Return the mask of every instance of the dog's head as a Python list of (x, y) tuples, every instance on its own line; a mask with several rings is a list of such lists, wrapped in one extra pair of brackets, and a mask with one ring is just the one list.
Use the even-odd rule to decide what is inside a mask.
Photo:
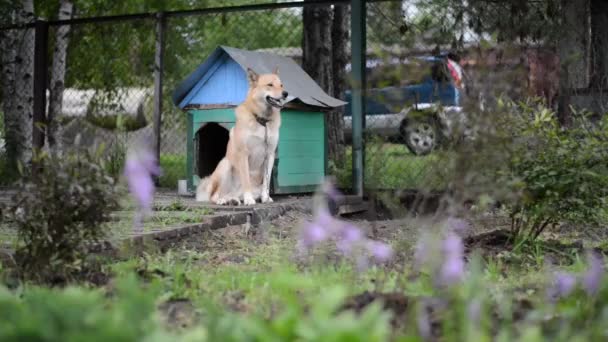
[(272, 73), (259, 75), (253, 70), (248, 68), (247, 71), (250, 90), (250, 98), (254, 99), (259, 104), (267, 107), (282, 108), (284, 102), (288, 95), (288, 91), (285, 91), (282, 83), (279, 77), (277, 67)]

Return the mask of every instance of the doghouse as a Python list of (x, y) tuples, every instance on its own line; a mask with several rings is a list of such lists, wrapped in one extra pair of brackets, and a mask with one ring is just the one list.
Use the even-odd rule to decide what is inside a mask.
[(347, 103), (327, 95), (304, 70), (291, 59), (273, 54), (243, 50), (224, 46), (220, 46), (191, 74), (177, 86), (173, 94), (173, 102), (187, 114), (187, 177), (189, 190), (193, 191), (201, 178), (210, 175), (225, 154), (230, 130), (235, 120), (234, 108), (245, 100), (248, 89), (246, 70), (250, 68), (260, 74), (269, 73), (277, 66), (285, 89), (290, 94), (282, 111), (282, 121), (277, 153), (271, 181), (271, 194), (287, 194), (311, 192), (322, 182), (327, 169), (325, 117), (324, 113)]

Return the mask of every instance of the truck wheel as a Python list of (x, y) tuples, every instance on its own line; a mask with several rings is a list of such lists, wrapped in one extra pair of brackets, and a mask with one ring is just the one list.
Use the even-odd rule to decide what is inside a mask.
[(406, 146), (414, 155), (427, 155), (437, 146), (439, 138), (439, 133), (436, 124), (430, 119), (413, 119), (402, 122), (401, 129), (400, 129)]

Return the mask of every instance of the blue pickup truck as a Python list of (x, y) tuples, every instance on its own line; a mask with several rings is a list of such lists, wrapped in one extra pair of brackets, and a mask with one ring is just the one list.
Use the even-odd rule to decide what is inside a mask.
[[(404, 143), (411, 152), (417, 155), (424, 155), (429, 153), (443, 141), (453, 135), (456, 125), (466, 121), (460, 105), (462, 84), (462, 71), (456, 63), (445, 56), (421, 57), (416, 58), (415, 68), (424, 68), (424, 76), (420, 83), (408, 85), (401, 87), (387, 87), (368, 90), (366, 95), (365, 122), (367, 133), (376, 134), (395, 142)], [(347, 90), (346, 95), (347, 105), (345, 109), (345, 137), (348, 143), (352, 138), (351, 93)]]

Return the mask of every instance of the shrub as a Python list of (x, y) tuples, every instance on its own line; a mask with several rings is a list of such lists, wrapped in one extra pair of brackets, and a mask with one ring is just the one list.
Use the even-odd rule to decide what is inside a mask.
[(61, 290), (32, 287), (19, 298), (0, 286), (0, 340), (5, 341), (132, 341), (149, 339), (175, 341), (174, 337), (162, 335), (157, 323), (154, 319), (154, 289), (142, 290), (133, 277), (117, 280), (117, 289), (111, 302), (106, 301), (101, 291), (77, 287), (69, 287)]
[(179, 179), (186, 179), (186, 159), (185, 155), (167, 154), (161, 154), (160, 159), (160, 165), (164, 173), (159, 177), (159, 186), (164, 188), (177, 189), (177, 184)]
[(482, 207), (492, 202), (502, 203), (512, 219), (512, 235), (518, 239), (535, 239), (548, 227), (562, 223), (583, 224), (596, 224), (605, 219), (603, 212), (608, 196), (608, 118), (594, 123), (588, 115), (576, 114), (573, 127), (562, 128), (557, 121), (555, 114), (536, 99), (529, 99), (524, 102), (498, 101), (497, 107), (481, 113), (469, 113), (478, 133), (473, 141), (467, 141), (455, 147), (454, 152), (449, 154), (442, 166), (451, 191), (456, 200), (455, 204), (475, 199)]
[(591, 124), (587, 116), (578, 116), (574, 127), (564, 129), (560, 127), (553, 112), (539, 105), (526, 103), (520, 103), (516, 105), (511, 104), (512, 114), (507, 121), (506, 131), (513, 137), (512, 146), (506, 161), (506, 168), (499, 171), (499, 181), (509, 185), (511, 193), (518, 195), (507, 205), (511, 214), (513, 234), (524, 239), (536, 239), (546, 227), (564, 222), (579, 224), (594, 224), (602, 221), (602, 210), (605, 206), (608, 193), (608, 119), (604, 120), (598, 124)]
[(24, 178), (19, 185), (19, 189), (7, 211), (8, 219), (16, 226), (18, 233), (17, 259), (26, 277), (39, 280), (48, 280), (52, 277), (70, 277), (83, 267), (84, 258), (87, 252), (87, 247), (101, 239), (105, 232), (101, 224), (109, 220), (111, 211), (118, 207), (115, 184), (114, 180), (108, 176), (103, 166), (96, 162), (98, 155), (82, 151), (79, 153), (67, 153), (61, 157), (43, 154), (36, 157), (36, 162), (43, 168), (37, 175)]

